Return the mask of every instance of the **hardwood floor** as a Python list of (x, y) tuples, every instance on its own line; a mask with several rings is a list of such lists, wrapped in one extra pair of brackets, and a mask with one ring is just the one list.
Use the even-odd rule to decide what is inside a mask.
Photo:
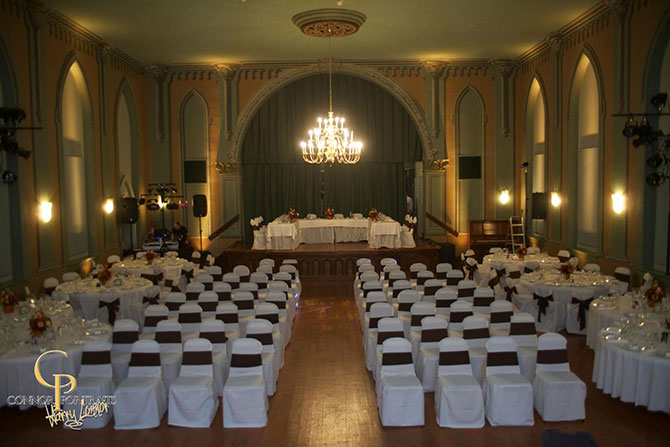
[(221, 409), (208, 429), (192, 429), (168, 427), (166, 415), (160, 428), (135, 431), (116, 431), (111, 422), (105, 429), (76, 432), (59, 428), (49, 428), (43, 408), (24, 411), (4, 408), (0, 410), (0, 437), (2, 446), (50, 444), (62, 446), (79, 445), (123, 445), (127, 447), (168, 445), (195, 446), (367, 446), (462, 445), (473, 446), (540, 446), (542, 433), (549, 428), (565, 432), (587, 431), (593, 435), (600, 446), (667, 446), (670, 438), (670, 416), (651, 412), (609, 397), (597, 390), (590, 380), (593, 354), (581, 336), (568, 336), (569, 359), (573, 370), (588, 384), (586, 422), (546, 423), (536, 414), (534, 427), (492, 427), (488, 425), (481, 429), (461, 430), (441, 428), (436, 424), (432, 393), (427, 393), (425, 401), (425, 426), (413, 428), (384, 428), (380, 425), (376, 404), (373, 378), (365, 369), (360, 329), (353, 299), (351, 282), (308, 282), (304, 284), (300, 307), (294, 323), (292, 340), (286, 351), (285, 365), (280, 374), (276, 396), (271, 397), (267, 428), (259, 429), (223, 429)]

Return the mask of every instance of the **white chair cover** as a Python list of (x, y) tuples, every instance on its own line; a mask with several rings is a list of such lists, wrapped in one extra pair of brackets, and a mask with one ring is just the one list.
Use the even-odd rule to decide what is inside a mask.
[(232, 342), (232, 354), (229, 375), (224, 387), (223, 398), (223, 424), (225, 428), (248, 427), (263, 427), (267, 425), (267, 416), (268, 402), (264, 383), (262, 354), (263, 346), (258, 340), (248, 339), (238, 339)]
[(253, 230), (254, 240), (252, 247), (252, 250), (265, 250), (267, 247), (267, 243), (266, 239), (267, 233), (267, 226), (263, 226), (260, 230)]
[(411, 356), (411, 344), (404, 338), (391, 338), (383, 342), (380, 376), (378, 383), (378, 404), (381, 420), (383, 426), (419, 426), (424, 424), (424, 398), (422, 386), (415, 374)]
[(212, 356), (213, 374), (214, 383), (217, 397), (223, 394), (223, 386), (228, 375), (229, 365), (229, 359), (228, 338), (226, 334), (227, 327), (223, 321), (214, 319), (203, 321), (200, 328), (199, 337), (208, 340), (212, 343), (212, 348), (213, 352)]
[(495, 300), (490, 307), (490, 315), (489, 319), (490, 323), (489, 328), (491, 336), (505, 336), (509, 335), (510, 329), (510, 322), (513, 315), (513, 305), (510, 301), (504, 300)]
[(591, 303), (595, 298), (593, 295), (593, 290), (589, 288), (576, 288), (572, 291), (572, 295), (567, 304), (567, 314), (565, 328), (568, 333), (577, 334), (586, 334), (587, 329), (588, 315)]
[(424, 391), (434, 391), (437, 374), (437, 368), (439, 356), (439, 344), (442, 339), (448, 337), (447, 326), (447, 321), (441, 317), (429, 317), (422, 318), (421, 325), (421, 334), (418, 361), (415, 362), (417, 374), (423, 386)]
[(463, 322), (466, 317), (473, 315), (471, 303), (460, 299), (457, 300), (450, 305), (449, 324), (449, 336), (462, 337), (463, 326)]
[(422, 335), (422, 322), (426, 317), (435, 317), (435, 307), (433, 303), (427, 302), (416, 302), (411, 305), (410, 311), (409, 330), (409, 339), (412, 346), (412, 356), (415, 366), (418, 362), (418, 358)]
[(275, 351), (273, 336), (273, 324), (266, 320), (257, 319), (253, 319), (248, 322), (246, 336), (258, 340), (262, 345), (263, 374), (265, 383), (266, 392), (268, 396), (272, 396), (276, 391), (276, 385), (280, 364), (278, 361), (278, 357)]
[(379, 321), (383, 318), (394, 317), (394, 308), (389, 303), (385, 302), (375, 302), (371, 305), (369, 318), (363, 338), (366, 361), (366, 367), (370, 372), (373, 368), (376, 357), (377, 334)]
[(157, 325), (155, 335), (155, 339), (159, 344), (161, 355), (162, 380), (168, 390), (173, 381), (178, 377), (180, 367), (182, 360), (183, 341), (182, 332), (182, 326), (179, 322), (172, 320), (162, 320)]

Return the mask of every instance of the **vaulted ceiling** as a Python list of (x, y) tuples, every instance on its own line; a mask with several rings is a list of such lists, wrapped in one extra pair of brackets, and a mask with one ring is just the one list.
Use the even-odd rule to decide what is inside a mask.
[[(328, 40), (304, 36), (291, 21), (293, 14), (311, 9), (338, 7), (335, 0), (52, 0), (50, 4), (58, 11), (132, 56), (147, 64), (208, 63), (315, 60), (328, 56)], [(367, 15), (367, 21), (356, 34), (332, 41), (332, 53), (335, 58), (376, 60), (397, 59), (473, 59), (516, 58), (550, 33), (557, 30), (599, 2), (593, 0), (344, 0), (342, 7), (359, 11)]]

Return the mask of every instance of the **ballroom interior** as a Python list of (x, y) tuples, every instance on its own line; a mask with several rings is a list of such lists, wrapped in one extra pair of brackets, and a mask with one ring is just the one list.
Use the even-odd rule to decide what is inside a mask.
[[(4, 310), (0, 337), (0, 427), (9, 444), (47, 442), (156, 445), (198, 441), (228, 445), (440, 445), (452, 442), (475, 445), (668, 445), (670, 404), (670, 297), (670, 207), (670, 3), (666, 0), (421, 0), (236, 0), (166, 1), (0, 0), (0, 286)], [(107, 414), (115, 418), (96, 430), (50, 428), (42, 408), (8, 404), (10, 396), (55, 393), (33, 380), (30, 360), (83, 334), (116, 340), (117, 323), (130, 321), (142, 344), (151, 312), (147, 306), (168, 307), (165, 319), (183, 324), (177, 373), (166, 383), (165, 350), (160, 346), (164, 402), (157, 401), (158, 424), (133, 425), (134, 397), (118, 380), (113, 347), (114, 380), (105, 393), (120, 399)], [(438, 288), (458, 290), (452, 301), (491, 295), (484, 314), (486, 337), (476, 392), (482, 396), (481, 425), (458, 425), (442, 413), (459, 412), (443, 376), (426, 380), (421, 320), (394, 289), (394, 281), (405, 281), (420, 302), (431, 303), (431, 318), (441, 320)], [(493, 399), (506, 396), (489, 375), (496, 343), (510, 339), (515, 314), (532, 314), (533, 337), (559, 334), (581, 416), (551, 419), (542, 407), (539, 349), (535, 341), (531, 375), (526, 374), (523, 346), (514, 344), (526, 389), (534, 398), (525, 421), (517, 408), (497, 414)], [(189, 425), (188, 393), (178, 386), (204, 332), (205, 315), (220, 321), (216, 299), (198, 311), (200, 338), (183, 333), (191, 321), (181, 308), (210, 291), (222, 302), (251, 291), (251, 308), (239, 304), (239, 333), (226, 335), (223, 379), (213, 372), (213, 407), (190, 412), (211, 413), (210, 425)], [(271, 281), (284, 296), (270, 340), (282, 337), (267, 368), (263, 347), (265, 423), (247, 424), (227, 418), (247, 397), (230, 390), (235, 351), (231, 340), (252, 329), (273, 290)], [(379, 338), (368, 297), (376, 288), (362, 278), (379, 283), (392, 314), (382, 316), (405, 322), (398, 346), (415, 338), (412, 375), (419, 388), (417, 409), (409, 411), (410, 393), (396, 409), (384, 372), (402, 363)], [(68, 361), (50, 363), (51, 373), (79, 374), (84, 341), (77, 339)], [(494, 331), (492, 303), (511, 302), (505, 334)], [(443, 340), (467, 338), (453, 320), (435, 352), (442, 368)], [(472, 284), (474, 296), (464, 295), (448, 273), (452, 269)], [(139, 365), (129, 350), (123, 375)], [(210, 278), (203, 290), (191, 287), (201, 274)], [(110, 300), (83, 298), (109, 288)], [(72, 272), (84, 288), (75, 291), (66, 278)], [(180, 307), (169, 306), (171, 294), (185, 295)], [(467, 342), (473, 372), (478, 352)], [(52, 329), (34, 329), (44, 315)]]

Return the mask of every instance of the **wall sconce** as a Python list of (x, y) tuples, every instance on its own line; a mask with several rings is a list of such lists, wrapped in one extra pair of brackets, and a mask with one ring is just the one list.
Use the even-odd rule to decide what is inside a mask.
[(612, 205), (613, 211), (617, 214), (621, 214), (625, 209), (625, 195), (621, 193), (615, 193), (611, 195), (612, 199)]
[(551, 202), (552, 206), (556, 208), (560, 206), (562, 200), (561, 199), (560, 195), (556, 192), (552, 192), (551, 195)]
[(39, 205), (39, 217), (41, 221), (45, 223), (49, 223), (51, 221), (52, 217), (52, 210), (53, 204), (50, 202), (46, 201), (44, 202), (40, 202)]
[(112, 214), (114, 210), (114, 200), (111, 198), (107, 198), (109, 199), (106, 199), (103, 205), (103, 209), (106, 214)]
[(503, 205), (505, 205), (509, 203), (510, 199), (510, 194), (509, 190), (505, 189), (500, 192), (499, 198), (499, 202)]

